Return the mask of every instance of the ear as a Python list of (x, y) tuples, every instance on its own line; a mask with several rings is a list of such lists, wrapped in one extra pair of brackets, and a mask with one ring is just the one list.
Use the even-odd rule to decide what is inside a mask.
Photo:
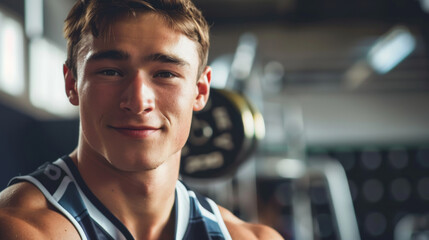
[(77, 106), (79, 105), (79, 101), (77, 89), (77, 82), (75, 77), (71, 69), (69, 69), (64, 63), (63, 68), (63, 73), (65, 81), (65, 88), (66, 94), (71, 104)]
[(207, 102), (209, 97), (212, 69), (208, 66), (207, 66), (199, 78), (197, 82), (197, 94), (193, 109), (195, 111), (199, 111), (203, 109)]

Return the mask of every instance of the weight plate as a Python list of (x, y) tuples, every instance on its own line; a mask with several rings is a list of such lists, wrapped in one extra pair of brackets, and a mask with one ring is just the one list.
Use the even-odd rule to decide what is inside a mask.
[(262, 115), (241, 95), (232, 91), (223, 89), (211, 89), (210, 97), (206, 106), (202, 111), (196, 112), (194, 114), (189, 137), (182, 151), (181, 164), (181, 174), (183, 177), (198, 178), (213, 178), (221, 176), (233, 174), (241, 163), (246, 160), (255, 147), (257, 140), (264, 136), (264, 127)]

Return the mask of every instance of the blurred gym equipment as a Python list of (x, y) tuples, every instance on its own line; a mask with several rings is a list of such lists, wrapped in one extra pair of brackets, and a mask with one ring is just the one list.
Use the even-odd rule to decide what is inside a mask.
[(429, 216), (424, 214), (410, 214), (403, 217), (398, 223), (395, 228), (394, 236), (394, 240), (420, 240), (429, 239)]
[(248, 158), (251, 153), (254, 152), (257, 141), (263, 137), (264, 125), (261, 115), (250, 103), (244, 96), (229, 90), (212, 88), (207, 106), (201, 111), (194, 114), (188, 141), (182, 151), (181, 168), (182, 177), (205, 178), (212, 178), (235, 173), (239, 165)]
[[(258, 104), (263, 107), (261, 83), (257, 79), (252, 81), (249, 66), (254, 60), (256, 49), (256, 38), (250, 34), (245, 34), (240, 39), (225, 85), (236, 89), (230, 90), (213, 88), (207, 107), (200, 112), (195, 113), (191, 128), (190, 136), (182, 154), (181, 167), (181, 175), (188, 184), (209, 195), (221, 204), (231, 209), (246, 220), (257, 221), (258, 217), (256, 211), (257, 206), (256, 199), (256, 176), (261, 175), (291, 181), (292, 189), (290, 193), (292, 200), (293, 227), (294, 231), (293, 237), (298, 240), (311, 240), (316, 239), (318, 228), (314, 223), (310, 193), (310, 181), (320, 181), (327, 191), (332, 218), (333, 226), (337, 239), (342, 240), (359, 240), (360, 237), (352, 200), (345, 173), (341, 165), (333, 159), (307, 159), (305, 152), (305, 142), (303, 138), (303, 126), (301, 113), (299, 109), (283, 103), (276, 114), (280, 114), (282, 130), (279, 134), (285, 135), (284, 146), (288, 151), (276, 158), (269, 159), (264, 156), (259, 156), (260, 160), (256, 161), (253, 155), (258, 141), (262, 138), (265, 131), (262, 117), (253, 105), (246, 99), (245, 94), (251, 95)], [(248, 63), (239, 65), (236, 61)], [(244, 170), (240, 169), (241, 165), (245, 165)], [(236, 59), (247, 58), (246, 61)], [(244, 164), (250, 158), (250, 163)]]

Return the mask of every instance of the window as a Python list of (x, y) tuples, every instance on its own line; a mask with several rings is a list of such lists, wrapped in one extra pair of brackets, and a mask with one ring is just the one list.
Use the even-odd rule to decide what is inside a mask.
[(12, 95), (21, 95), (24, 91), (25, 87), (24, 44), (24, 36), (22, 24), (4, 13), (0, 10), (0, 89)]
[(59, 48), (46, 39), (42, 38), (31, 40), (30, 47), (30, 83), (29, 90), (31, 103), (35, 106), (57, 115), (66, 116), (74, 116), (77, 109), (69, 103), (65, 93), (65, 88), (62, 70), (62, 65), (66, 58), (65, 50)]

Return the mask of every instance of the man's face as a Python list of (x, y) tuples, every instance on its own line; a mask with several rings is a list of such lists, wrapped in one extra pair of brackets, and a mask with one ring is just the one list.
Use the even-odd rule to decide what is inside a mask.
[(147, 170), (154, 169), (166, 161), (180, 159), (180, 151), (188, 137), (193, 111), (202, 109), (207, 101), (211, 71), (208, 67), (201, 76), (197, 76), (199, 62), (197, 44), (179, 32), (171, 30), (160, 16), (147, 12), (134, 18), (125, 18), (116, 22), (112, 27), (111, 36), (106, 39), (93, 37), (88, 34), (83, 40), (83, 45), (78, 55), (76, 86), (70, 74), (65, 73), (67, 93), (71, 102), (80, 107), (81, 133), (80, 146), (86, 154), (106, 160), (115, 168), (125, 171)]

